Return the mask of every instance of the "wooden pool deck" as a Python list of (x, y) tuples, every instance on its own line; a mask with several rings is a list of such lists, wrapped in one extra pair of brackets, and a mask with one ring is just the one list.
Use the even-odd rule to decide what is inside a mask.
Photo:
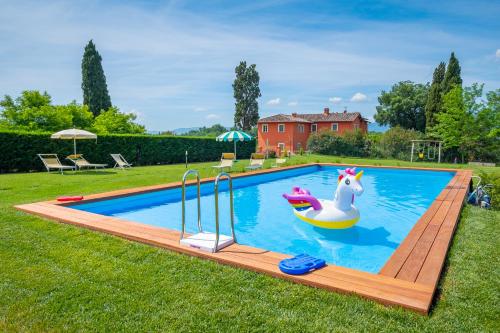
[[(429, 311), (450, 244), (467, 194), (472, 174), (471, 170), (429, 169), (427, 170), (452, 171), (456, 174), (424, 214), (418, 221), (378, 274), (369, 273), (333, 265), (329, 265), (317, 271), (301, 276), (286, 275), (278, 269), (279, 261), (290, 256), (282, 254), (238, 244), (234, 244), (216, 253), (209, 253), (179, 245), (179, 232), (172, 230), (73, 209), (56, 201), (48, 201), (15, 206), (19, 210), (61, 222), (71, 224), (195, 256), (293, 281), (298, 283), (339, 292), (354, 294), (388, 305), (396, 305), (425, 314)], [(85, 201), (95, 201), (147, 192), (179, 187), (180, 183), (169, 184), (122, 190), (86, 196)], [(232, 175), (235, 178), (314, 165), (309, 164), (275, 169), (269, 169)], [(321, 163), (321, 165), (344, 166), (339, 164)], [(207, 178), (202, 182), (211, 182), (214, 178)], [(377, 168), (369, 165), (363, 167)]]

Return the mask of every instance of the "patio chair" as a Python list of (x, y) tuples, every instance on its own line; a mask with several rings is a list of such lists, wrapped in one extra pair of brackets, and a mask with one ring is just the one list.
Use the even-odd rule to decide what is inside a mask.
[(221, 157), (221, 159), (219, 165), (213, 166), (211, 166), (215, 169), (223, 170), (223, 169), (227, 168), (230, 170), (233, 166), (235, 155), (234, 153), (223, 153)]
[(274, 165), (273, 163), (273, 167), (281, 167), (285, 162), (286, 164), (287, 159), (284, 157), (277, 157), (275, 163)]
[(110, 154), (113, 159), (115, 162), (114, 168), (118, 167), (122, 169), (131, 168), (132, 166), (132, 164), (127, 162), (124, 157), (120, 154)]
[(74, 166), (63, 165), (60, 161), (57, 154), (37, 154), (37, 155), (42, 161), (44, 165), (48, 172), (52, 169), (54, 169), (59, 170), (62, 175), (64, 170), (74, 170), (77, 168)]
[(70, 155), (66, 158), (71, 161), (72, 161), (79, 170), (83, 168), (93, 168), (95, 169), (100, 168), (104, 168), (108, 165), (106, 164), (96, 164), (88, 162), (83, 156), (83, 154), (78, 154), (74, 155)]
[(250, 164), (245, 168), (251, 170), (262, 169), (265, 161), (265, 155), (261, 153), (252, 153), (250, 160)]

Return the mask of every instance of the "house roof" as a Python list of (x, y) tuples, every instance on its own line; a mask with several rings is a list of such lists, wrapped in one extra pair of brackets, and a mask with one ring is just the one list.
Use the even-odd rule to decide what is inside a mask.
[(333, 122), (354, 121), (358, 116), (361, 117), (361, 114), (358, 112), (334, 112), (327, 114), (323, 113), (311, 114), (300, 114), (288, 115), (282, 114), (274, 115), (260, 119), (259, 122), (298, 122), (302, 123), (325, 122)]
[(276, 114), (278, 115), (274, 115), (267, 117), (259, 119), (259, 122), (294, 122), (305, 123), (309, 123), (311, 122), (307, 120), (297, 116), (288, 115), (284, 114)]

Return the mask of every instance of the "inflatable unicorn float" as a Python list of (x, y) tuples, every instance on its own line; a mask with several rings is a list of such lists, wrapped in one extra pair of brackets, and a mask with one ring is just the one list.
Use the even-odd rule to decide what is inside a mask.
[(323, 228), (334, 229), (342, 229), (351, 227), (359, 221), (360, 215), (358, 209), (353, 205), (354, 201), (354, 196), (360, 196), (363, 192), (363, 187), (360, 180), (363, 174), (363, 170), (356, 174), (356, 168), (348, 168), (344, 170), (339, 170), (338, 185), (335, 193), (334, 200), (316, 199), (308, 190), (298, 187), (294, 187), (291, 194), (282, 194), (294, 208), (294, 213), (298, 218), (315, 226)]

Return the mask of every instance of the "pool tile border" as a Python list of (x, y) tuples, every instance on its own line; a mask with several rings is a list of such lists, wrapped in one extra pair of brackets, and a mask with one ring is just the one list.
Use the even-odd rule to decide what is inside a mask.
[[(206, 253), (179, 245), (179, 232), (172, 230), (73, 209), (65, 206), (69, 204), (55, 201), (47, 201), (14, 206), (19, 210), (53, 220), (111, 234), (128, 239), (207, 259), (289, 280), (311, 286), (351, 294), (356, 294), (383, 304), (400, 306), (424, 314), (429, 312), (438, 282), (469, 187), (472, 174), (472, 170), (396, 167), (365, 165), (357, 165), (358, 167), (411, 169), (439, 171), (453, 171), (455, 175), (415, 225), (378, 274), (369, 273), (333, 265), (329, 265), (322, 269), (302, 276), (294, 276), (283, 274), (278, 268), (279, 261), (290, 256), (283, 254), (238, 244), (234, 244), (217, 253)], [(85, 196), (84, 202), (96, 201), (173, 188), (182, 186), (180, 181), (168, 184), (127, 189)], [(231, 175), (236, 178), (319, 165), (328, 166), (346, 166), (346, 164), (326, 163), (313, 163), (272, 169), (267, 169)], [(202, 179), (202, 183), (213, 182), (214, 177)]]

